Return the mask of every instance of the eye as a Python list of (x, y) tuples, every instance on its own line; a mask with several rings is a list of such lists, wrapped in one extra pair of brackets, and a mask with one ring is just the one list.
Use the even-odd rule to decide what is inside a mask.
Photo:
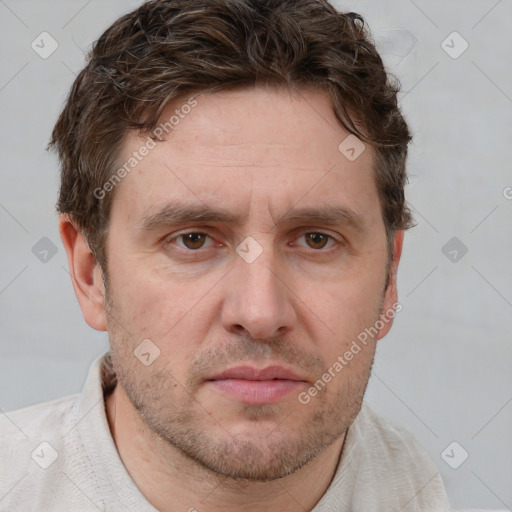
[(309, 232), (302, 235), (298, 239), (304, 237), (309, 247), (315, 250), (319, 250), (325, 248), (330, 241), (331, 243), (331, 247), (337, 243), (334, 237), (325, 233), (319, 232)]
[(213, 241), (209, 235), (205, 233), (199, 232), (189, 232), (176, 235), (169, 239), (167, 243), (173, 243), (177, 241), (182, 241), (182, 245), (178, 243), (177, 245), (182, 248), (194, 251), (205, 247), (205, 242), (209, 239)]

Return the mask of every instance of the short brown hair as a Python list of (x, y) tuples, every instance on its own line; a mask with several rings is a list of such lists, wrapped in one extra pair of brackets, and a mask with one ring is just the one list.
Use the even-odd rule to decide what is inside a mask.
[(375, 148), (375, 177), (388, 239), (391, 245), (395, 230), (407, 229), (411, 224), (411, 215), (404, 198), (407, 149), (411, 134), (397, 104), (398, 80), (391, 81), (361, 16), (354, 13), (340, 13), (326, 0), (152, 0), (117, 20), (94, 44), (87, 58), (87, 64), (75, 80), (64, 108), (53, 130), (49, 148), (56, 147), (61, 163), (61, 186), (57, 208), (60, 213), (68, 213), (80, 228), (101, 265), (106, 262), (105, 243), (113, 192), (100, 199), (94, 192), (109, 180), (118, 167), (117, 157), (127, 129), (149, 133), (156, 127), (163, 110), (169, 102), (191, 94), (260, 85), (294, 88), (320, 88), (328, 94), (337, 118), (348, 131)]

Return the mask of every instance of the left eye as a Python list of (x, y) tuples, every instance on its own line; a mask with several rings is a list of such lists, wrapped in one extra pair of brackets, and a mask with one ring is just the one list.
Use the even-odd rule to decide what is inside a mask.
[(332, 236), (325, 233), (319, 232), (309, 232), (302, 235), (299, 239), (303, 237), (305, 238), (306, 242), (310, 248), (317, 250), (324, 249), (329, 242), (331, 242), (331, 246), (337, 242)]

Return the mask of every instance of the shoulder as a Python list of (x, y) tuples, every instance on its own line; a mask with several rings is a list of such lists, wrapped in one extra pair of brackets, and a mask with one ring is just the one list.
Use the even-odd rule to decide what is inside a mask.
[(389, 510), (418, 511), (450, 511), (450, 504), (438, 469), (414, 436), (403, 428), (397, 426), (375, 413), (364, 403), (356, 419), (347, 432), (347, 446), (353, 466), (353, 470), (366, 477), (357, 482), (361, 487), (360, 495), (365, 495), (364, 502), (366, 506), (373, 506), (384, 499)]
[(39, 437), (45, 433), (51, 433), (54, 437), (56, 430), (59, 431), (65, 430), (66, 426), (70, 424), (78, 406), (80, 395), (77, 394), (64, 397), (54, 400), (40, 403), (8, 412), (3, 412), (0, 416), (0, 443), (4, 445), (9, 442), (14, 442), (33, 437)]
[[(5, 412), (0, 415), (0, 475), (17, 469), (22, 470), (28, 470), (33, 462), (45, 464), (49, 459), (43, 460), (45, 453), (44, 447), (47, 447), (46, 455), (55, 456), (54, 450), (58, 454), (66, 440), (66, 435), (75, 425), (80, 395), (71, 395), (62, 398), (29, 406), (9, 412)], [(41, 443), (45, 443), (41, 452)]]
[(398, 426), (378, 415), (365, 403), (363, 403), (361, 410), (352, 427), (358, 431), (358, 436), (362, 437), (368, 443), (382, 456), (394, 458), (403, 458), (410, 461), (411, 456), (420, 456), (423, 463), (426, 463), (433, 468), (435, 467), (426, 453), (414, 436), (409, 432), (403, 428)]
[(0, 498), (0, 510), (8, 510), (2, 507), (11, 506), (24, 496), (23, 502), (28, 504), (35, 495), (44, 496), (49, 490), (51, 482), (55, 483), (56, 475), (66, 467), (66, 455), (73, 440), (73, 435), (67, 435), (76, 423), (74, 419), (76, 417), (80, 395), (71, 395), (65, 397), (0, 414)]

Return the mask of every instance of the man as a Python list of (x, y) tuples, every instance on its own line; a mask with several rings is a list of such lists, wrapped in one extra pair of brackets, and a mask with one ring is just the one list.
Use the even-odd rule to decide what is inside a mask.
[(360, 15), (339, 13), (325, 0), (154, 0), (116, 21), (95, 43), (87, 64), (76, 80), (51, 138), (61, 160), (60, 229), (75, 292), (88, 325), (109, 334), (110, 351), (93, 364), (82, 394), (16, 411), (2, 418), (0, 510), (213, 511), (442, 511), (450, 509), (441, 479), (434, 465), (410, 435), (378, 418), (362, 403), (378, 341), (388, 333), (399, 305), (395, 281), (405, 231), (412, 223), (404, 198), (405, 164), (410, 134), (396, 103), (397, 87), (390, 82)]

